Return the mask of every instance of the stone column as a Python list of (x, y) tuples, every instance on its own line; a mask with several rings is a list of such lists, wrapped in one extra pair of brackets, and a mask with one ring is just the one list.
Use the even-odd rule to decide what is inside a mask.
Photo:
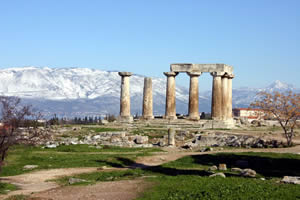
[(232, 74), (228, 75), (228, 97), (227, 112), (227, 119), (231, 119), (233, 118), (232, 111), (232, 79), (235, 77), (233, 76), (235, 75)]
[(130, 86), (129, 77), (133, 74), (129, 72), (119, 72), (119, 74), (121, 77), (121, 86), (120, 105), (120, 114), (119, 119), (122, 121), (133, 121), (133, 118), (130, 113)]
[(228, 89), (228, 77), (229, 76), (226, 75), (222, 76), (222, 118), (223, 120), (227, 120), (228, 112), (227, 114), (228, 108), (229, 100), (228, 96), (229, 98)]
[(164, 118), (167, 119), (172, 120), (177, 119), (176, 114), (176, 99), (175, 101), (176, 96), (175, 81), (175, 76), (179, 73), (171, 72), (164, 72), (164, 75), (167, 76), (167, 80), (166, 97), (165, 114)]
[(176, 132), (174, 128), (169, 128), (168, 131), (168, 145), (171, 146), (175, 146), (175, 134)]
[(190, 80), (189, 97), (189, 114), (188, 118), (192, 120), (198, 120), (200, 119), (199, 112), (199, 89), (198, 78), (201, 74), (201, 72), (188, 72), (186, 73), (190, 76)]
[(152, 87), (152, 78), (145, 77), (144, 80), (143, 100), (143, 111), (142, 115), (143, 119), (149, 120), (154, 118), (153, 113), (153, 104)]
[(221, 76), (225, 73), (213, 72), (211, 74), (213, 77), (212, 97), (211, 113), (213, 121), (214, 120), (221, 120), (222, 118), (222, 85)]

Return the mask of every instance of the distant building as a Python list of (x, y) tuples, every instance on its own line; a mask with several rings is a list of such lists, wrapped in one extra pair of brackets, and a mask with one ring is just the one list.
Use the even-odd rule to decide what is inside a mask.
[(265, 113), (262, 109), (246, 108), (235, 108), (234, 107), (233, 112), (234, 117), (242, 117), (250, 119), (259, 119), (264, 118), (265, 114)]

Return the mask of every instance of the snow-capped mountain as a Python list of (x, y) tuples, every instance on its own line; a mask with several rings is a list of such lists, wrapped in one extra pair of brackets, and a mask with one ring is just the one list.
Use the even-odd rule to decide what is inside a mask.
[[(107, 71), (85, 68), (50, 68), (25, 67), (21, 68), (10, 68), (0, 70), (0, 95), (15, 96), (19, 96), (27, 103), (29, 103), (40, 109), (45, 115), (51, 115), (55, 113), (62, 116), (81, 115), (96, 115), (110, 113), (117, 114), (119, 111), (119, 103), (121, 78), (116, 71)], [(130, 89), (132, 105), (132, 114), (141, 113), (142, 105), (142, 97), (144, 80), (144, 76), (138, 75), (133, 75), (130, 79)], [(159, 115), (164, 109), (166, 80), (161, 78), (153, 78), (153, 84), (154, 112)], [(185, 105), (188, 100), (188, 89), (179, 85), (176, 89), (178, 107), (180, 112), (185, 112), (186, 107)]]
[[(10, 68), (0, 70), (0, 95), (14, 96), (18, 96), (22, 98), (23, 102), (31, 104), (42, 112), (47, 117), (51, 116), (55, 113), (60, 116), (86, 116), (112, 114), (119, 114), (120, 84), (121, 78), (116, 71), (107, 71), (85, 68), (50, 68), (25, 67), (21, 68)], [(300, 91), (291, 85), (277, 81), (264, 88), (245, 88), (233, 89), (233, 107), (248, 107), (250, 103), (254, 100), (258, 92), (262, 91), (266, 91), (270, 92), (291, 90)], [(144, 76), (138, 75), (133, 75), (130, 79), (131, 107), (132, 114), (141, 114)], [(166, 78), (152, 78), (153, 84), (153, 92), (154, 114), (164, 114), (165, 106), (165, 96)], [(178, 113), (187, 113), (188, 107), (188, 88), (176, 84), (176, 107)], [(200, 94), (199, 99), (199, 111), (210, 112), (211, 100), (211, 90)]]

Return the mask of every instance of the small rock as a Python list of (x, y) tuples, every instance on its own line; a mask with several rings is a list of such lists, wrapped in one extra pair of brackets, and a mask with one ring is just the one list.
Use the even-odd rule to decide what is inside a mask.
[(208, 168), (210, 169), (207, 170), (211, 171), (214, 171), (218, 169), (217, 166), (214, 165)]
[(264, 180), (263, 181), (267, 179), (264, 178), (260, 178), (260, 180)]
[(255, 171), (251, 169), (243, 169), (241, 173), (240, 174), (241, 176), (246, 177), (255, 177), (256, 175), (256, 171)]
[(46, 145), (45, 148), (57, 148), (57, 145), (55, 144), (48, 144), (50, 145)]
[(282, 180), (279, 182), (283, 183), (296, 184), (300, 184), (300, 177), (286, 176), (284, 176)]
[(37, 168), (39, 166), (37, 165), (26, 165), (22, 168), (25, 170), (28, 170)]
[(108, 168), (106, 166), (102, 166), (96, 169), (99, 170), (104, 170)]
[(135, 143), (138, 144), (147, 144), (148, 142), (148, 136), (137, 136), (135, 140)]
[(225, 174), (223, 173), (216, 173), (209, 176), (210, 177), (215, 177), (219, 176), (225, 178), (226, 178)]
[(243, 170), (239, 168), (232, 168), (231, 171), (234, 172), (240, 172), (240, 174)]
[(70, 185), (75, 183), (82, 182), (86, 182), (86, 180), (82, 179), (74, 178), (70, 178), (68, 182), (69, 182)]
[(226, 164), (219, 164), (219, 168), (217, 169), (222, 170), (227, 170), (227, 168)]

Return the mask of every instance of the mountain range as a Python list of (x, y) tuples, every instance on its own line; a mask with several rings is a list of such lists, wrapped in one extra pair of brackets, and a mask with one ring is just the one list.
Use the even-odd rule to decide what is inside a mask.
[[(23, 102), (27, 104), (31, 104), (43, 113), (45, 117), (50, 117), (56, 114), (62, 117), (89, 116), (96, 116), (110, 114), (118, 115), (119, 111), (120, 83), (121, 78), (116, 71), (106, 71), (87, 68), (53, 68), (23, 67), (21, 68), (9, 68), (0, 70), (0, 95), (15, 96), (22, 98)], [(254, 100), (258, 92), (263, 91), (288, 91), (286, 90), (300, 91), (292, 85), (281, 82), (277, 80), (265, 88), (243, 88), (233, 89), (233, 107), (248, 107), (250, 103)], [(131, 114), (141, 114), (144, 76), (135, 74), (130, 78), (131, 110)], [(152, 78), (153, 84), (153, 106), (155, 115), (163, 115), (165, 108), (165, 97), (166, 79), (162, 78)], [(176, 84), (176, 107), (178, 113), (187, 113), (189, 92), (188, 88)], [(210, 112), (211, 100), (211, 91), (207, 91), (199, 94), (199, 110), (202, 112)]]

